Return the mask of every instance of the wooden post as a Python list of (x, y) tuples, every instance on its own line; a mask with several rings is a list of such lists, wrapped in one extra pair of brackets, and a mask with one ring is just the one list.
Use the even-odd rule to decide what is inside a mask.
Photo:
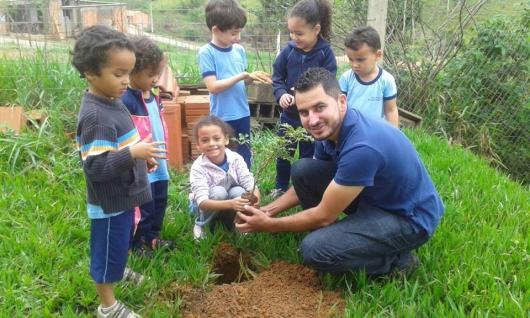
[(66, 41), (65, 23), (64, 14), (62, 8), (62, 2), (57, 0), (49, 1), (49, 8), (50, 16), (52, 23), (52, 34), (59, 37), (62, 42)]
[[(387, 16), (388, 0), (368, 0), (367, 25), (373, 27), (379, 33), (381, 41), (381, 48), (384, 52), (386, 34)], [(382, 65), (383, 59), (382, 57), (378, 62), (379, 65)]]

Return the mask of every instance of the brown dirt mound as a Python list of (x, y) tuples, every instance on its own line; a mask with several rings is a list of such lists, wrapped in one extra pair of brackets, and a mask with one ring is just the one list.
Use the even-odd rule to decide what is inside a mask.
[[(204, 290), (187, 286), (170, 285), (164, 292), (166, 298), (171, 289), (183, 299), (180, 311), (183, 317), (189, 318), (208, 317), (239, 317), (243, 318), (268, 317), (310, 318), (315, 317), (341, 317), (344, 310), (345, 303), (340, 293), (322, 290), (320, 279), (317, 272), (301, 265), (278, 261), (271, 265), (270, 269), (260, 270), (255, 278), (237, 283), (218, 285), (212, 285), (210, 290)], [(214, 269), (222, 264), (228, 264), (247, 259), (247, 256), (241, 257), (240, 253), (227, 244), (220, 243)]]

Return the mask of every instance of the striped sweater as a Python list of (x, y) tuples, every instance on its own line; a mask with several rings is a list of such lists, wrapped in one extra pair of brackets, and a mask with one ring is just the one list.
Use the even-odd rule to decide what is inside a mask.
[(102, 207), (104, 213), (113, 213), (128, 210), (143, 204), (151, 200), (151, 190), (147, 175), (146, 160), (133, 159), (129, 147), (140, 141), (140, 137), (129, 113), (123, 104), (119, 99), (111, 99), (102, 97), (85, 92), (83, 98), (79, 116), (76, 137), (77, 147), (82, 162), (86, 185), (88, 203)]

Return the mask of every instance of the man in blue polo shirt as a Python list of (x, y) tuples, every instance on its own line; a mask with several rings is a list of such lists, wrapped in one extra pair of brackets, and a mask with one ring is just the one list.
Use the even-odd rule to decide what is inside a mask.
[[(314, 159), (302, 159), (296, 162), (292, 169), (292, 187), (283, 196), (259, 210), (251, 207), (245, 207), (251, 216), (237, 213), (244, 223), (235, 225), (243, 232), (289, 232), (312, 231), (304, 239), (300, 248), (305, 264), (319, 271), (338, 274), (363, 270), (370, 276), (388, 275), (396, 271), (404, 275), (409, 274), (419, 266), (419, 258), (410, 252), (426, 243), (433, 234), (444, 211), (444, 207), (431, 179), (414, 147), (403, 133), (383, 119), (365, 116), (358, 111), (347, 107), (346, 98), (334, 76), (321, 67), (306, 70), (295, 86), (295, 101), (304, 127), (316, 140)], [(273, 217), (300, 204), (304, 210), (299, 213), (282, 217)], [(342, 212), (346, 214), (344, 218), (337, 220)]]

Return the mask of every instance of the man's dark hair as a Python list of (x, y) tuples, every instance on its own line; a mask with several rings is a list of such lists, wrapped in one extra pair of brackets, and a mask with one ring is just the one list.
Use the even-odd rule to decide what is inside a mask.
[(246, 13), (236, 1), (232, 0), (210, 0), (206, 6), (205, 9), (206, 24), (211, 31), (215, 25), (222, 33), (232, 28), (244, 28), (247, 21)]
[(102, 26), (96, 25), (83, 29), (77, 38), (74, 48), (70, 53), (73, 56), (71, 64), (79, 71), (81, 78), (85, 78), (84, 72), (88, 71), (98, 76), (100, 75), (100, 70), (107, 65), (107, 54), (110, 49), (125, 49), (134, 52), (135, 48), (134, 44), (128, 39), (126, 35), (121, 32)]
[(136, 58), (136, 62), (132, 74), (140, 72), (150, 66), (153, 71), (157, 69), (162, 61), (163, 61), (164, 55), (162, 51), (152, 40), (145, 36), (135, 36), (130, 39), (136, 48), (135, 52)]
[(324, 68), (309, 68), (300, 76), (294, 87), (295, 92), (303, 93), (322, 85), (324, 91), (327, 95), (337, 99), (341, 93), (340, 85), (335, 77), (331, 72)]
[(346, 38), (344, 43), (345, 47), (356, 51), (362, 47), (362, 45), (366, 43), (368, 47), (370, 47), (374, 52), (381, 49), (381, 44), (380, 37), (378, 33), (374, 28), (369, 26), (364, 26), (366, 27), (355, 28)]

